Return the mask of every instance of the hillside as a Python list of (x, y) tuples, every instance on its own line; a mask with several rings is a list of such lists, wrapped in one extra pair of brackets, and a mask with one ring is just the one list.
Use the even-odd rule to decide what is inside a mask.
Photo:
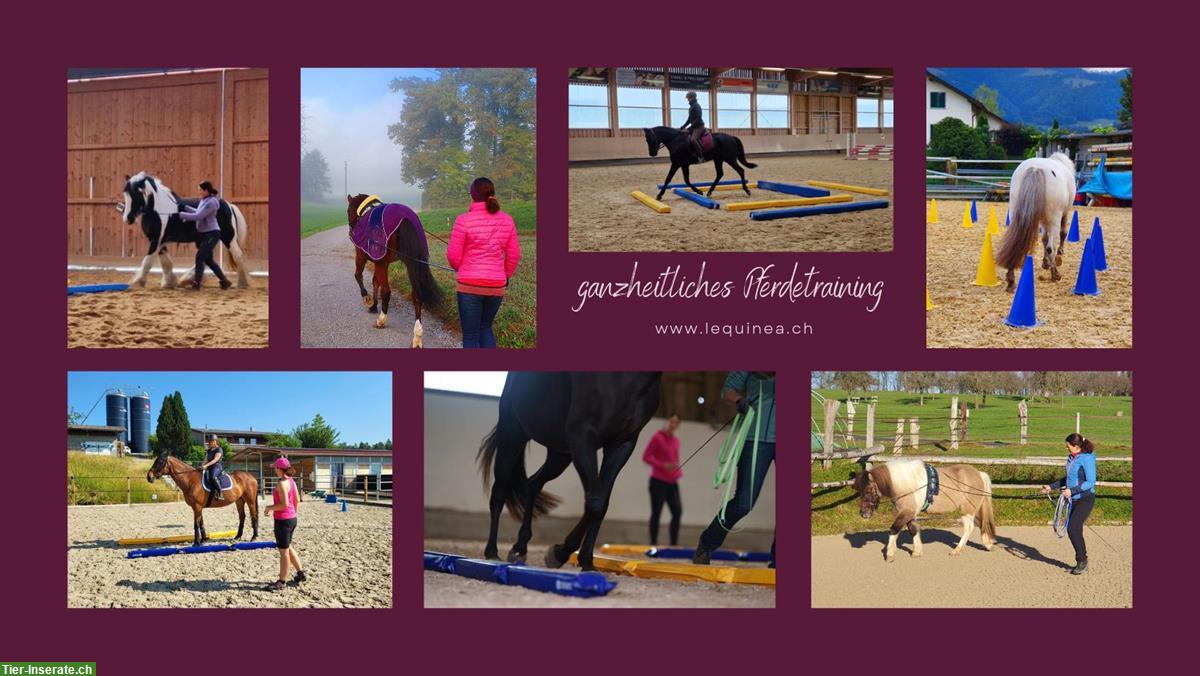
[(1116, 126), (1121, 92), (1119, 83), (1125, 71), (1099, 72), (1074, 68), (930, 68), (931, 72), (972, 96), (982, 83), (997, 91), (1001, 115), (1010, 122), (1048, 128), (1056, 117), (1061, 127), (1083, 132), (1099, 125)]

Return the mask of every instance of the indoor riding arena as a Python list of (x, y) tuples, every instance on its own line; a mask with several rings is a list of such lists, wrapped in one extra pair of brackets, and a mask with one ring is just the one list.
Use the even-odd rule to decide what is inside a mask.
[[(68, 347), (266, 347), (268, 339), (268, 71), (264, 69), (212, 69), (160, 72), (97, 70), (68, 80), (67, 227)], [(239, 288), (231, 253), (219, 243), (213, 257), (236, 286), (222, 292), (211, 271), (206, 271), (202, 289), (162, 288), (162, 260), (154, 256), (144, 287), (130, 284), (151, 245), (137, 218), (129, 225), (121, 215), (125, 179), (140, 172), (151, 175), (181, 198), (196, 198), (200, 181), (210, 181), (223, 199), (239, 208), (247, 224), (242, 245), (249, 288)], [(197, 248), (191, 243), (166, 245), (175, 275), (193, 267)]]
[[(893, 229), (892, 183), (893, 85), (891, 69), (720, 68), (572, 68), (569, 83), (569, 242), (571, 251), (891, 251)], [(758, 166), (745, 169), (751, 195), (729, 185), (711, 193), (715, 204), (693, 202), (668, 188), (660, 201), (655, 199), (672, 165), (668, 144), (659, 147), (652, 158), (645, 129), (661, 126), (679, 128), (688, 117), (687, 92), (696, 92), (705, 124), (715, 137), (725, 133), (740, 140), (746, 161)], [(705, 192), (715, 176), (714, 161), (689, 165), (691, 183)], [(721, 182), (740, 180), (736, 170), (725, 164)], [(680, 168), (669, 181), (672, 186), (685, 182)], [(746, 210), (737, 205), (749, 202), (765, 203)], [(823, 197), (811, 203), (797, 197)], [(801, 213), (782, 216), (787, 208)]]
[[(182, 502), (159, 504), (69, 506), (67, 542), (67, 605), (72, 608), (255, 607), (355, 608), (389, 608), (392, 603), (392, 509), (351, 503), (343, 513), (338, 504), (306, 499), (302, 505), (302, 524), (297, 530), (294, 545), (310, 578), (305, 584), (282, 593), (264, 591), (265, 585), (277, 578), (280, 557), (274, 548), (182, 554), (144, 558), (128, 558), (128, 552), (165, 544), (120, 545), (118, 539), (192, 535), (192, 510)], [(237, 529), (238, 519), (235, 507), (204, 510), (205, 525), (210, 535)], [(261, 512), (266, 502), (259, 499), (260, 527), (258, 542), (273, 541), (272, 517)], [(242, 542), (250, 541), (251, 523), (248, 514)], [(191, 545), (190, 541), (168, 545), (176, 548)], [(233, 542), (213, 539), (213, 543)]]
[[(617, 477), (595, 547), (597, 573), (583, 573), (571, 562), (556, 571), (567, 576), (598, 575), (615, 587), (602, 596), (573, 596), (482, 579), (430, 569), (430, 552), (483, 560), (489, 529), (489, 492), (493, 477), (490, 471), (483, 486), (476, 458), (481, 442), (497, 424), (499, 396), (505, 373), (425, 373), (424, 520), (424, 607), (623, 607), (775, 607), (775, 571), (764, 562), (774, 540), (776, 480), (772, 465), (755, 508), (731, 530), (719, 551), (742, 552), (733, 560), (713, 560), (711, 566), (692, 565), (691, 558), (665, 558), (665, 551), (649, 557), (650, 466), (643, 462), (643, 451), (671, 412), (681, 417), (677, 431), (683, 477), (678, 482), (682, 507), (678, 549), (696, 548), (701, 531), (714, 519), (723, 503), (724, 491), (712, 488), (719, 450), (731, 430), (727, 427), (705, 444), (736, 411), (720, 400), (726, 372), (663, 373), (660, 407), (640, 434), (630, 459)], [(584, 496), (578, 474), (570, 467), (544, 488), (562, 500), (548, 515), (535, 519), (527, 559), (535, 574), (549, 575), (543, 560), (549, 546), (562, 541), (583, 515)], [(516, 539), (519, 525), (507, 512), (500, 517), (499, 554), (503, 559)], [(530, 475), (546, 460), (545, 448), (529, 442), (524, 460)], [(657, 546), (668, 548), (670, 511), (663, 509)], [(620, 570), (606, 569), (600, 559), (620, 562)], [(722, 581), (701, 580), (698, 575), (721, 576)], [(700, 448), (694, 459), (683, 460)], [(481, 561), (476, 566), (497, 565)]]

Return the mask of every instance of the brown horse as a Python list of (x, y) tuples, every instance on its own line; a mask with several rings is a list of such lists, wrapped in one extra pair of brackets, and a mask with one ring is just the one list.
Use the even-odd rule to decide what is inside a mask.
[(183, 495), (185, 502), (192, 508), (194, 515), (194, 544), (198, 545), (208, 539), (203, 520), (202, 512), (207, 507), (222, 507), (237, 503), (239, 522), (236, 539), (240, 540), (244, 528), (246, 507), (250, 510), (253, 533), (251, 539), (256, 541), (258, 533), (258, 481), (251, 473), (243, 471), (227, 472), (232, 480), (232, 488), (222, 491), (222, 498), (213, 500), (208, 505), (208, 492), (203, 488), (200, 470), (167, 453), (159, 454), (147, 474), (147, 481), (151, 483), (157, 478), (166, 475), (170, 476)]
[[(385, 328), (391, 293), (388, 269), (392, 262), (403, 261), (407, 271), (411, 289), (410, 298), (414, 308), (415, 318), (411, 347), (422, 348), (422, 337), (421, 314), (423, 305), (438, 306), (442, 300), (442, 293), (432, 276), (429, 266), (428, 248), (424, 230), (420, 222), (406, 218), (389, 237), (382, 257), (373, 261), (372, 288), (371, 293), (363, 286), (363, 270), (370, 257), (358, 246), (355, 250), (355, 279), (358, 284), (364, 307), (371, 313), (379, 312), (374, 328)], [(360, 194), (347, 196), (348, 204), (347, 213), (349, 230), (353, 233), (359, 218), (369, 212), (372, 206), (383, 206), (377, 197)], [(382, 300), (382, 311), (378, 306)]]
[[(931, 514), (946, 514), (960, 511), (964, 532), (958, 544), (950, 553), (951, 557), (959, 555), (967, 542), (974, 525), (978, 525), (985, 550), (990, 551), (996, 540), (996, 535), (992, 501), (992, 485), (989, 475), (969, 465), (958, 464), (936, 469), (936, 484), (930, 480), (925, 463), (919, 460), (898, 460), (884, 463), (868, 471), (859, 472), (855, 477), (853, 487), (860, 496), (860, 514), (864, 519), (871, 518), (883, 496), (895, 503), (897, 515), (891, 526), (886, 552), (886, 561), (894, 562), (897, 537), (901, 530), (906, 528), (913, 536), (913, 557), (921, 557), (923, 549), (916, 517), (919, 512), (926, 511)], [(933, 485), (937, 485), (937, 493), (929, 499)]]

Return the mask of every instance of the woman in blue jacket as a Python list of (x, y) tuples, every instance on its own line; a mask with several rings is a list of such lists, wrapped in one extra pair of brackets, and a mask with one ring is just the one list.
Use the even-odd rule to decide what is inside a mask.
[(1072, 433), (1065, 440), (1069, 454), (1067, 461), (1064, 477), (1048, 486), (1043, 486), (1042, 492), (1047, 495), (1056, 490), (1061, 491), (1061, 495), (1070, 500), (1070, 505), (1067, 530), (1069, 538), (1075, 551), (1076, 565), (1071, 571), (1074, 576), (1086, 572), (1088, 561), (1086, 546), (1083, 535), (1083, 528), (1095, 503), (1095, 488), (1097, 480), (1097, 468), (1094, 452), (1094, 443), (1077, 433)]

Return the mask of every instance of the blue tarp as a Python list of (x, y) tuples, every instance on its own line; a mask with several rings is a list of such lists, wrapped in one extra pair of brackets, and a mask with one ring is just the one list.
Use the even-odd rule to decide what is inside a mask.
[(1133, 177), (1132, 172), (1109, 173), (1105, 167), (1106, 159), (1104, 157), (1088, 182), (1078, 189), (1078, 193), (1103, 194), (1108, 195), (1118, 199), (1133, 200)]

